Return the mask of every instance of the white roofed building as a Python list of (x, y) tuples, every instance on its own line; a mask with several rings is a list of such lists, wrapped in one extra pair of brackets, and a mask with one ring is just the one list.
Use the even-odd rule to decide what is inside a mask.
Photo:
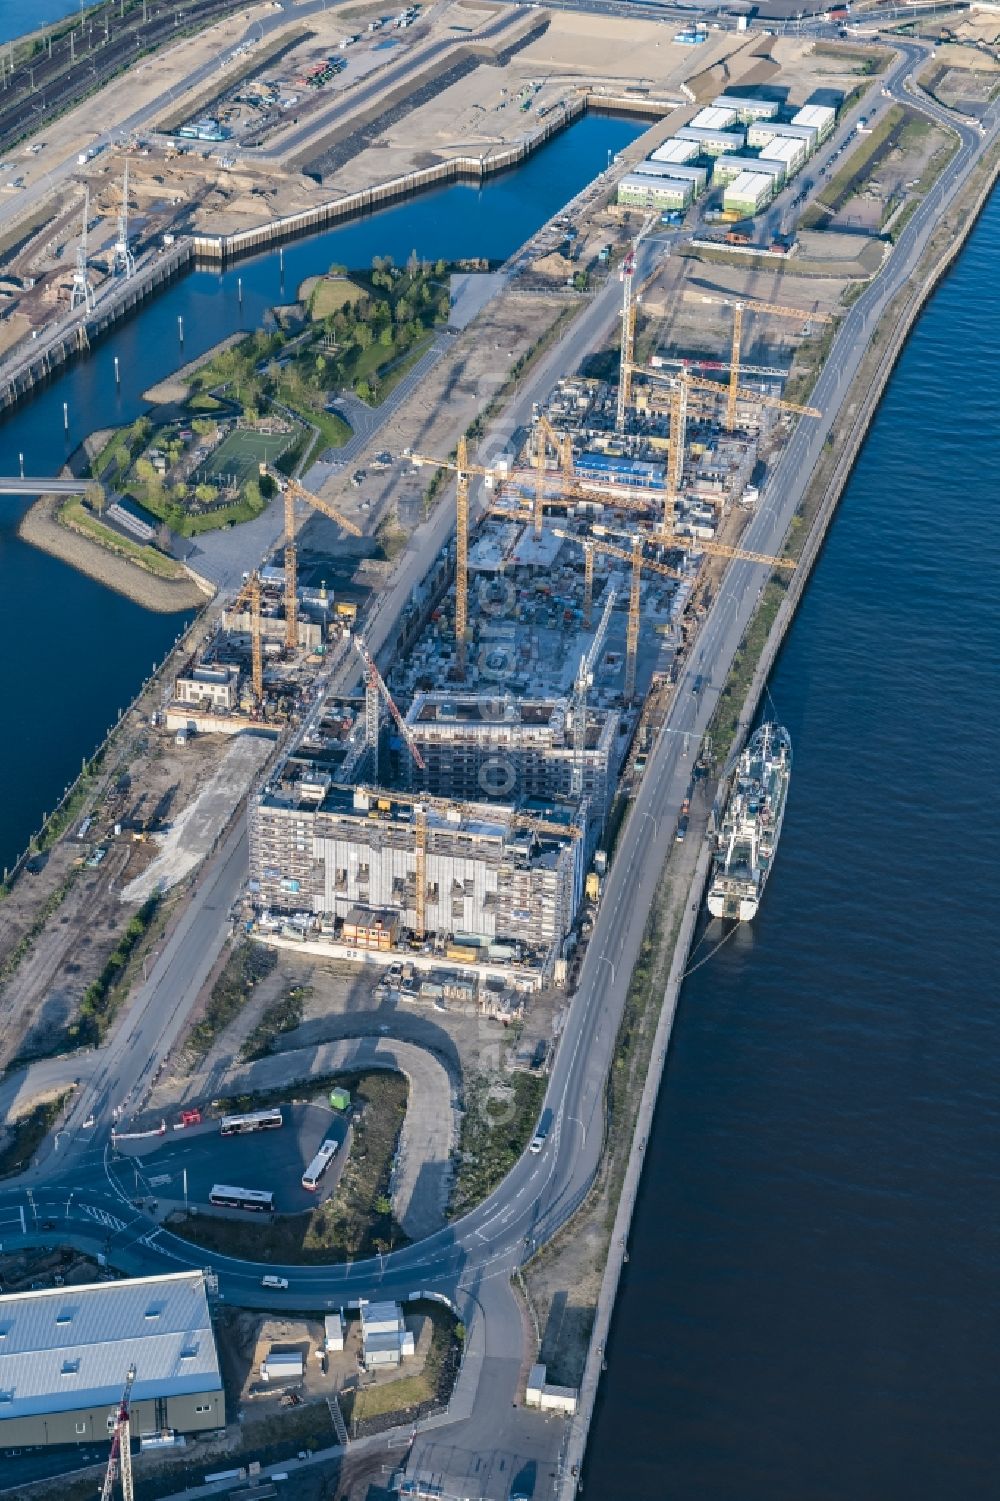
[(725, 94), (712, 101), (712, 108), (734, 111), (737, 119), (742, 123), (746, 124), (759, 119), (772, 119), (779, 113), (779, 101)]
[(168, 1275), (42, 1290), (0, 1296), (0, 1447), (19, 1447), (107, 1442), (130, 1365), (136, 1368), (131, 1398), (133, 1434), (151, 1435), (170, 1430), (183, 1434), (225, 1427), (224, 1393), (202, 1272), (184, 1271)]
[(681, 163), (689, 163), (699, 155), (699, 148), (696, 142), (674, 138), (670, 138), (665, 141), (650, 154), (649, 160), (656, 162)]
[(792, 117), (792, 124), (802, 127), (814, 127), (818, 133), (818, 140), (822, 141), (829, 135), (833, 128), (836, 120), (836, 112), (832, 107), (819, 105), (806, 105)]
[(744, 148), (746, 137), (743, 128), (731, 127), (727, 129), (700, 127), (693, 124), (677, 129), (676, 138), (695, 143), (703, 154), (714, 155), (736, 152)]

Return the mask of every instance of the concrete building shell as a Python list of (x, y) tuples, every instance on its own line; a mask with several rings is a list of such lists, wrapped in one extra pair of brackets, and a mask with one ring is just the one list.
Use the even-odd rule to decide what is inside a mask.
[[(416, 929), (417, 824), (412, 808), (393, 802), (390, 791), (382, 798), (330, 786), (320, 802), (301, 798), (290, 767), (282, 780), (259, 796), (250, 814), (250, 886), (260, 904), (278, 912), (302, 912), (355, 921), (358, 910), (394, 914), (403, 928)], [(553, 955), (568, 933), (582, 894), (585, 844), (581, 835), (537, 837), (517, 826), (510, 806), (479, 803), (454, 816), (428, 810), (424, 850), (426, 930), (433, 934), (469, 933), (491, 940), (507, 939), (540, 955)]]

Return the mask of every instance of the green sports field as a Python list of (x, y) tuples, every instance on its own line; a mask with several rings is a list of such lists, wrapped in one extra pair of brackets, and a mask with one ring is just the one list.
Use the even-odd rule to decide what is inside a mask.
[(203, 474), (210, 483), (224, 476), (235, 475), (237, 483), (242, 484), (258, 475), (260, 462), (274, 464), (285, 450), (295, 441), (295, 434), (267, 435), (244, 429), (234, 429), (223, 441), (199, 471), (199, 478)]

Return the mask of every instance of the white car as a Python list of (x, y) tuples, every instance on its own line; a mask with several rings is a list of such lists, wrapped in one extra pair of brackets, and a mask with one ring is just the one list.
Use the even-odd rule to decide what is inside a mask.
[(261, 1284), (262, 1288), (277, 1290), (287, 1290), (289, 1286), (288, 1279), (269, 1274), (264, 1276), (261, 1280)]

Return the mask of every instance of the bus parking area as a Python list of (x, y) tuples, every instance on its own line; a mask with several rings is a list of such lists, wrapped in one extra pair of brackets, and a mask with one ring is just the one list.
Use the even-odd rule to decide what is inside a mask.
[[(352, 1115), (314, 1102), (288, 1104), (265, 1111), (201, 1121), (141, 1142), (117, 1142), (114, 1172), (123, 1190), (150, 1208), (155, 1200), (157, 1214), (183, 1206), (200, 1214), (230, 1216), (245, 1220), (257, 1219), (261, 1213), (299, 1214), (316, 1208), (335, 1191), (350, 1150)], [(312, 1190), (303, 1185), (304, 1176), (317, 1185)]]

